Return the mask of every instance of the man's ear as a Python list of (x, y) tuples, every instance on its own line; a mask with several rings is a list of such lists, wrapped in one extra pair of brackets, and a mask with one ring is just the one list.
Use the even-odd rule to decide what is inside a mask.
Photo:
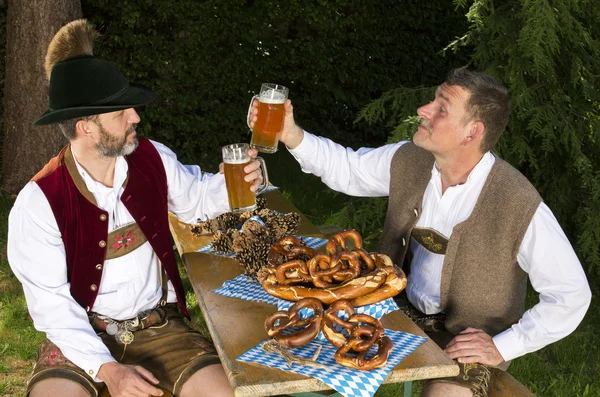
[(88, 120), (83, 119), (79, 119), (75, 125), (76, 132), (78, 136), (82, 136), (86, 137), (90, 136), (92, 132), (90, 127), (89, 124)]
[(468, 135), (466, 136), (467, 144), (474, 142), (481, 142), (482, 139), (485, 131), (485, 127), (482, 121), (472, 121), (470, 126)]

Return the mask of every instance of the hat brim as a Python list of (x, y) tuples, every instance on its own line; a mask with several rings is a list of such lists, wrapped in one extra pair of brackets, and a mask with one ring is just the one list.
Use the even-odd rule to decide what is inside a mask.
[(153, 101), (158, 96), (155, 92), (148, 88), (140, 84), (130, 83), (129, 88), (122, 95), (106, 104), (98, 106), (82, 106), (55, 110), (51, 109), (46, 110), (33, 124), (37, 126), (46, 125), (83, 117), (112, 112), (145, 105)]

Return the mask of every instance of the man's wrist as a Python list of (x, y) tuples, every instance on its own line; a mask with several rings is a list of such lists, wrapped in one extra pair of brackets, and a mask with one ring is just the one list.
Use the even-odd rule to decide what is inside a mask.
[(290, 134), (290, 139), (288, 139), (288, 142), (285, 142), (287, 148), (292, 150), (299, 146), (302, 141), (304, 137), (304, 131), (300, 127), (296, 125), (295, 128), (296, 132), (292, 133), (294, 134)]
[(110, 377), (110, 373), (111, 373), (120, 365), (118, 362), (114, 361), (110, 361), (102, 364), (99, 368), (97, 374), (97, 378), (105, 382), (106, 382), (106, 379)]

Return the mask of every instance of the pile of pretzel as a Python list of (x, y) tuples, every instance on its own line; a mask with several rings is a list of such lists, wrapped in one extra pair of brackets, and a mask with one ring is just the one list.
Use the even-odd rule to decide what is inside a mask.
[[(391, 339), (384, 335), (384, 328), (378, 320), (368, 315), (355, 313), (354, 306), (347, 300), (336, 300), (325, 312), (320, 301), (313, 298), (306, 298), (297, 302), (287, 310), (275, 312), (266, 318), (265, 326), (268, 336), (288, 347), (297, 347), (305, 345), (315, 338), (321, 330), (328, 341), (338, 348), (335, 354), (335, 362), (347, 367), (360, 370), (371, 370), (385, 366), (393, 346)], [(377, 344), (377, 352), (373, 357), (367, 358), (367, 351)], [(303, 309), (312, 309), (312, 314), (303, 319), (299, 312)], [(337, 316), (340, 311), (346, 312), (347, 317), (346, 321)]]
[(406, 287), (407, 279), (402, 270), (393, 264), (389, 256), (378, 253), (368, 253), (362, 249), (362, 238), (356, 230), (349, 230), (333, 235), (326, 247), (327, 254), (318, 254), (315, 250), (304, 245), (301, 240), (293, 236), (287, 236), (277, 241), (272, 247), (268, 256), (268, 265), (259, 272), (258, 280), (269, 294), (286, 300), (295, 301), (305, 298), (315, 298), (327, 305), (339, 299), (347, 299), (356, 307), (372, 304), (394, 296)]

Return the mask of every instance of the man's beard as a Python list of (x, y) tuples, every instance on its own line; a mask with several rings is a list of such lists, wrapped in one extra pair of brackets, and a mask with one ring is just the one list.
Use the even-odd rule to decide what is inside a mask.
[(108, 157), (113, 157), (126, 156), (132, 153), (138, 147), (138, 141), (135, 137), (133, 142), (128, 142), (128, 137), (135, 130), (136, 124), (134, 124), (127, 130), (122, 139), (111, 135), (107, 132), (101, 124), (99, 124), (99, 129), (100, 141), (96, 145), (96, 150), (101, 156)]

